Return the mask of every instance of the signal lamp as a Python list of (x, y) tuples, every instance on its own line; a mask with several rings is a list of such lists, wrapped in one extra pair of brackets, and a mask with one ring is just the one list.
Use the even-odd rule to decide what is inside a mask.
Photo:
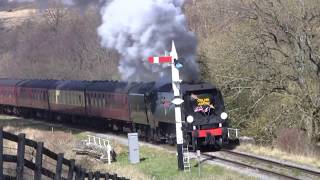
[(176, 60), (178, 59), (174, 59), (174, 63), (176, 68), (179, 69), (183, 67), (183, 60), (185, 59), (181, 58), (180, 59)]

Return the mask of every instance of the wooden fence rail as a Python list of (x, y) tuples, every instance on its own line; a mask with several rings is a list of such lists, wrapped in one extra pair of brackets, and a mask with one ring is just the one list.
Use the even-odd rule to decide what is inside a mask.
[[(65, 158), (63, 153), (57, 154), (46, 148), (44, 146), (43, 142), (37, 142), (33, 140), (25, 138), (25, 134), (22, 133), (18, 135), (3, 131), (0, 127), (0, 180), (5, 179), (10, 179), (23, 180), (24, 167), (31, 169), (33, 172), (34, 180), (41, 180), (41, 177), (44, 176), (51, 178), (55, 180), (85, 180), (83, 179), (94, 180), (92, 179), (98, 180), (102, 179), (109, 180), (109, 179), (116, 180), (126, 180), (129, 178), (119, 177), (118, 178), (117, 174), (113, 174), (98, 172), (100, 171), (92, 172), (88, 171), (80, 166), (75, 165), (75, 160), (73, 159), (69, 160)], [(18, 143), (17, 154), (15, 155), (4, 154), (4, 147), (3, 143), (3, 139)], [(57, 162), (56, 165), (55, 172), (54, 172), (42, 166), (43, 158), (43, 154)], [(16, 177), (4, 174), (4, 162), (16, 163)], [(36, 152), (34, 162), (25, 159), (25, 150), (26, 146), (33, 148)], [(67, 177), (62, 177), (63, 166), (67, 166), (68, 170)]]

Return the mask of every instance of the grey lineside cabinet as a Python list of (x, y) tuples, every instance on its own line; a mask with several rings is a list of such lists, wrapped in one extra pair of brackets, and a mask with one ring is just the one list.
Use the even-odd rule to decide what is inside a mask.
[(129, 155), (129, 160), (131, 164), (135, 164), (140, 162), (139, 151), (139, 150), (138, 133), (128, 133), (128, 139)]

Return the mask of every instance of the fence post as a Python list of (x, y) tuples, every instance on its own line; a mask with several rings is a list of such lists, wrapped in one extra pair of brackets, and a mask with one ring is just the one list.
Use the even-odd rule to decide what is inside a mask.
[(35, 166), (34, 173), (34, 180), (41, 180), (41, 173), (43, 152), (43, 146), (44, 146), (43, 142), (39, 142), (37, 143), (36, 156)]
[(106, 173), (105, 176), (105, 180), (109, 180), (109, 173)]
[(117, 174), (113, 174), (113, 176), (112, 180), (117, 180), (118, 179)]
[(75, 180), (80, 180), (81, 176), (81, 166), (77, 167), (76, 171), (76, 175)]
[(0, 179), (4, 179), (3, 172), (3, 129), (1, 126), (0, 131)]
[(18, 142), (17, 157), (16, 174), (16, 179), (19, 180), (23, 180), (23, 174), (24, 164), (25, 148), (25, 134), (22, 134), (22, 133), (18, 135)]
[(81, 174), (80, 179), (83, 180), (85, 179), (86, 169), (85, 168), (81, 168)]
[(100, 180), (100, 172), (98, 171), (96, 171), (94, 177), (95, 175), (95, 180)]
[(64, 155), (63, 153), (59, 153), (57, 159), (56, 172), (55, 176), (55, 180), (59, 180), (61, 179), (62, 167), (63, 159)]
[(70, 163), (68, 174), (68, 180), (72, 180), (73, 178), (74, 173), (75, 161), (76, 160), (72, 159), (71, 158)]
[(88, 174), (88, 180), (93, 180), (93, 174), (94, 173), (90, 172)]

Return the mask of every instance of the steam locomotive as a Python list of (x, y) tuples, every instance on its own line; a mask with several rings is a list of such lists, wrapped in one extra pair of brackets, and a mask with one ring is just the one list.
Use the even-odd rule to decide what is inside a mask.
[[(72, 123), (87, 125), (92, 125), (115, 131), (134, 132), (138, 132), (139, 136), (149, 141), (164, 142), (171, 144), (175, 143), (176, 136), (175, 129), (174, 106), (171, 102), (174, 99), (171, 84), (166, 84), (159, 86), (154, 82), (144, 83), (132, 83), (113, 81), (79, 81), (57, 80), (30, 80), (0, 79), (0, 109), (2, 113), (46, 118), (55, 121), (65, 121)], [(182, 110), (182, 114), (184, 138), (184, 142), (190, 146), (195, 150), (201, 146), (220, 148), (228, 139), (227, 134), (227, 115), (224, 111), (224, 103), (220, 90), (208, 83), (181, 83), (181, 98), (185, 101), (181, 106)]]

